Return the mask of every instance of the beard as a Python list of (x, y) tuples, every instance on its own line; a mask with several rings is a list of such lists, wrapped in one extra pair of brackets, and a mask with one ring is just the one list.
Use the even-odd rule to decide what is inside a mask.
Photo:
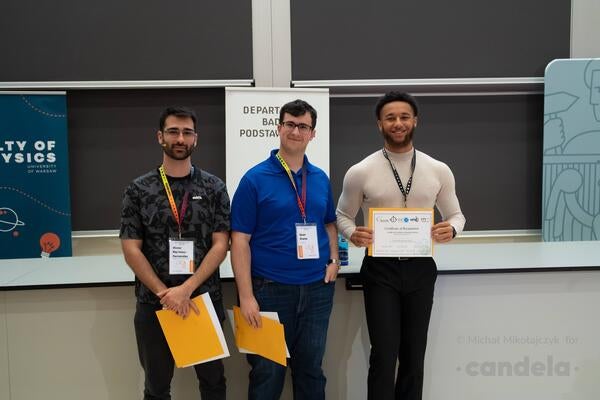
[(184, 160), (191, 156), (193, 152), (195, 147), (194, 145), (176, 144), (171, 144), (165, 143), (162, 148), (164, 153), (169, 157), (175, 160)]
[(413, 126), (410, 131), (406, 134), (402, 140), (398, 140), (394, 138), (393, 134), (389, 133), (386, 131), (382, 132), (385, 142), (392, 147), (405, 147), (411, 143), (412, 141), (416, 126)]

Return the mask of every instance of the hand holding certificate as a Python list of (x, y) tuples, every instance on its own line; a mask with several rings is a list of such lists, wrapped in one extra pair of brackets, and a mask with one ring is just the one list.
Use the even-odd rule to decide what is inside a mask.
[(373, 231), (373, 242), (368, 249), (368, 254), (374, 257), (431, 257), (433, 253), (433, 242), (431, 236), (431, 231), (434, 218), (432, 209), (412, 208), (369, 208), (369, 226)]

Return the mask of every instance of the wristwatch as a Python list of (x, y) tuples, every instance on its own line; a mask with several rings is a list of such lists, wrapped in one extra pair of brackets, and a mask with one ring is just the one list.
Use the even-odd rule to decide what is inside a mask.
[(337, 259), (329, 259), (327, 262), (327, 266), (331, 264), (335, 264), (339, 266), (339, 260)]

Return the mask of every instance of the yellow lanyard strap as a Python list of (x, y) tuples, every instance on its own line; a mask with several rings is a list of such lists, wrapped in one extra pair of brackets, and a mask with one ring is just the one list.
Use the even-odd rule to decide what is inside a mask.
[(185, 192), (183, 201), (181, 207), (181, 216), (177, 209), (176, 205), (170, 186), (165, 173), (163, 164), (159, 168), (159, 170), (161, 177), (167, 196), (173, 215), (175, 220), (178, 225), (179, 231), (179, 238), (181, 238), (181, 224), (186, 211), (188, 204), (188, 200), (189, 192), (187, 189)]
[(276, 156), (279, 161), (286, 172), (289, 178), (296, 195), (297, 203), (300, 210), (301, 216), (306, 224), (306, 214), (305, 210), (306, 204), (306, 177), (307, 173), (306, 171), (306, 167), (303, 162), (302, 173), (302, 199), (299, 194), (291, 171), (289, 167), (283, 158), (277, 152)]

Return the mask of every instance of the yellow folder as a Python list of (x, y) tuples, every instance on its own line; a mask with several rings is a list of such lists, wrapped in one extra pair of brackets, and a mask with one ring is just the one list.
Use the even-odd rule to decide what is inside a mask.
[(284, 326), (279, 322), (261, 315), (262, 327), (259, 329), (251, 327), (242, 315), (239, 307), (235, 306), (233, 307), (236, 345), (240, 348), (259, 355), (285, 366), (287, 365), (286, 352), (287, 354), (284, 331)]
[(156, 312), (160, 324), (174, 359), (177, 367), (181, 368), (227, 357), (229, 353), (220, 323), (208, 292), (193, 299), (199, 310), (199, 316), (192, 309), (186, 319), (184, 319), (171, 310), (160, 310)]

